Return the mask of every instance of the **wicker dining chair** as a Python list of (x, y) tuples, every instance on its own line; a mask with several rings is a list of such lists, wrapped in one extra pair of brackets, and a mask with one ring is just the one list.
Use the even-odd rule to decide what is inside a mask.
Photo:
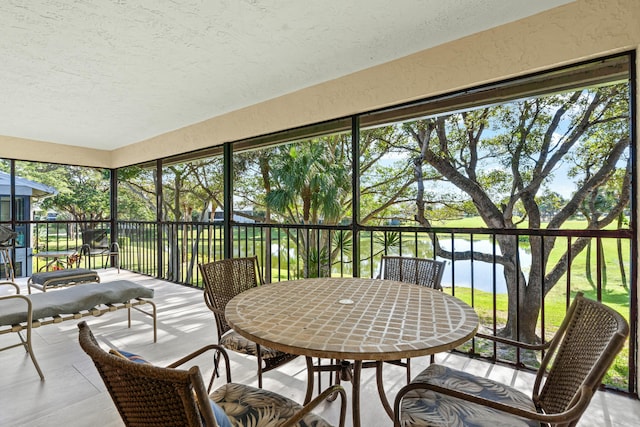
[[(208, 345), (186, 356), (167, 367), (158, 367), (136, 358), (137, 361), (102, 350), (85, 321), (78, 323), (80, 345), (93, 361), (125, 425), (129, 427), (173, 427), (255, 426), (301, 426), (331, 427), (325, 420), (311, 412), (321, 402), (329, 396), (337, 394), (341, 397), (339, 427), (344, 426), (346, 412), (346, 395), (344, 389), (333, 385), (304, 407), (287, 398), (273, 392), (244, 385), (232, 383), (227, 352), (219, 345)], [(209, 350), (218, 351), (225, 361), (227, 383), (208, 396), (199, 367), (194, 365), (187, 370), (177, 368)]]
[(431, 259), (410, 257), (394, 256), (382, 256), (380, 273), (378, 278), (388, 280), (392, 280), (416, 284), (439, 290), (442, 290), (441, 282), (445, 266), (445, 262)]
[[(431, 259), (411, 257), (393, 256), (382, 256), (380, 272), (378, 278), (385, 280), (392, 280), (415, 284), (442, 291), (441, 281), (446, 264), (445, 262)], [(386, 362), (395, 365), (406, 367), (407, 385), (411, 380), (411, 362), (409, 358), (404, 361), (399, 360)], [(431, 363), (435, 363), (435, 355), (430, 356)]]
[(629, 327), (626, 321), (620, 314), (600, 303), (586, 298), (578, 292), (563, 322), (553, 338), (543, 345), (526, 345), (503, 339), (496, 340), (525, 348), (546, 351), (536, 376), (531, 397), (505, 384), (433, 363), (415, 378), (412, 383), (402, 388), (396, 396), (394, 408), (394, 427), (425, 426), (466, 425), (494, 427), (498, 425), (521, 426), (575, 426), (582, 415), (612, 362), (623, 346), (629, 333)]
[[(298, 356), (262, 346), (243, 337), (234, 331), (227, 322), (224, 314), (227, 303), (234, 297), (242, 292), (255, 287), (263, 285), (263, 280), (259, 270), (257, 257), (245, 257), (220, 260), (204, 264), (199, 264), (204, 283), (204, 299), (207, 306), (213, 313), (216, 322), (218, 338), (218, 343), (229, 350), (257, 357), (258, 386), (262, 389), (262, 374), (294, 359)], [(210, 387), (217, 372), (217, 368), (211, 379)]]

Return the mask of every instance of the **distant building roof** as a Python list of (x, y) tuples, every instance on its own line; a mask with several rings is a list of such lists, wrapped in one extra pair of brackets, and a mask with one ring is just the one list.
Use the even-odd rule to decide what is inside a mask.
[[(236, 214), (236, 212), (245, 213), (251, 215), (253, 212), (250, 210), (242, 210), (238, 211), (234, 211), (233, 221), (240, 223), (255, 223), (255, 220), (248, 218), (245, 216)], [(214, 212), (214, 216), (213, 221), (219, 222), (224, 220), (224, 212), (217, 208)]]
[[(20, 196), (42, 197), (48, 195), (55, 195), (59, 192), (55, 188), (33, 181), (17, 176), (15, 176), (15, 195)], [(0, 195), (9, 195), (11, 182), (10, 178), (10, 174), (0, 171)]]

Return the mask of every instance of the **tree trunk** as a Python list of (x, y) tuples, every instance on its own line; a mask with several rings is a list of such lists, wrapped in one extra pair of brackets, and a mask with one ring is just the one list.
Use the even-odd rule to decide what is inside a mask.
[(591, 247), (592, 249), (591, 240), (587, 245), (586, 251), (585, 272), (585, 276), (587, 281), (594, 291), (596, 290), (596, 287), (593, 281), (592, 275), (591, 262)]
[(177, 233), (177, 226), (172, 227), (168, 227), (167, 238), (168, 244), (167, 277), (164, 279), (171, 281), (178, 282), (181, 274), (180, 254), (180, 250)]
[[(618, 263), (621, 276), (621, 285), (628, 293), (629, 289), (627, 283), (626, 272), (623, 255), (622, 244), (622, 239), (618, 238), (617, 241), (617, 247)], [(620, 212), (618, 219), (618, 229), (622, 228), (624, 217), (624, 213)]]
[[(532, 244), (532, 261), (529, 274), (528, 281), (521, 268), (518, 255), (519, 246), (517, 236), (498, 236), (496, 240), (505, 259), (510, 260), (503, 264), (503, 273), (508, 292), (508, 318), (505, 327), (497, 334), (501, 336), (529, 343), (535, 343), (538, 339), (536, 333), (537, 320), (541, 305), (542, 281), (540, 263), (542, 259), (539, 244)], [(537, 252), (535, 257), (533, 252)]]
[(599, 262), (598, 265), (601, 276), (601, 285), (602, 291), (606, 291), (608, 279), (607, 274), (607, 269), (606, 262), (604, 254), (604, 250), (602, 242), (602, 239), (597, 239), (598, 251), (597, 250)]

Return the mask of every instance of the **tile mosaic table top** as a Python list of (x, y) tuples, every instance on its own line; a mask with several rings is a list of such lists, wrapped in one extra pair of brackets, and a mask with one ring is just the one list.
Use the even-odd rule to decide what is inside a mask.
[(393, 360), (430, 354), (448, 350), (460, 345), (474, 336), (478, 327), (478, 317), (474, 310), (463, 301), (439, 291), (407, 283), (384, 280), (356, 278), (317, 278), (274, 283), (249, 290), (233, 298), (226, 307), (225, 316), (234, 329), (242, 335), (260, 344), (291, 353), (315, 357), (358, 360)]

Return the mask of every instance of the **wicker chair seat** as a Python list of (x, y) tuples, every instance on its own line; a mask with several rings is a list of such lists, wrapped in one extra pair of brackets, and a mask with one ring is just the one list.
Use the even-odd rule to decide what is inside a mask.
[[(236, 352), (253, 356), (257, 356), (257, 348), (256, 343), (245, 338), (233, 330), (230, 330), (220, 338), (219, 344), (229, 350)], [(293, 356), (265, 346), (260, 346), (260, 350), (262, 359), (265, 360), (281, 358), (287, 356)]]
[[(239, 353), (253, 356), (257, 358), (258, 372), (258, 386), (262, 389), (262, 373), (276, 368), (298, 357), (297, 355), (285, 353), (261, 346), (258, 354), (256, 344), (244, 338), (232, 330), (226, 319), (224, 314), (227, 303), (237, 295), (247, 290), (255, 288), (264, 284), (256, 256), (224, 259), (203, 264), (199, 264), (199, 268), (202, 274), (204, 286), (203, 294), (206, 306), (213, 312), (217, 327), (218, 343), (229, 350)], [(210, 388), (217, 372), (216, 368), (210, 382)]]
[[(520, 418), (516, 418), (512, 415), (484, 406), (461, 400), (454, 397), (436, 393), (430, 390), (418, 389), (408, 393), (403, 400), (401, 414), (402, 425), (406, 422), (413, 426), (463, 426), (492, 427), (507, 426), (511, 427), (540, 426), (537, 422)], [(513, 388), (501, 383), (436, 364), (431, 364), (412, 381), (423, 382), (466, 392), (471, 394), (531, 411), (536, 411), (535, 405), (527, 395)]]
[[(277, 394), (263, 389), (259, 389), (241, 384), (229, 383), (222, 386), (210, 395), (211, 399), (223, 409), (234, 426), (247, 426), (276, 427), (302, 409), (302, 406), (289, 399)], [(332, 427), (324, 419), (310, 412), (302, 420), (295, 425), (299, 427)]]
[(624, 345), (629, 333), (629, 325), (623, 316), (611, 308), (597, 301), (586, 298), (580, 292), (575, 295), (562, 323), (550, 341), (535, 345), (517, 342), (509, 339), (478, 334), (482, 338), (488, 338), (511, 346), (544, 352), (534, 383), (530, 398), (506, 385), (467, 373), (432, 364), (413, 381), (398, 392), (394, 404), (394, 426), (500, 426), (533, 426), (541, 424), (557, 427), (575, 427), (588, 405), (611, 364)]

